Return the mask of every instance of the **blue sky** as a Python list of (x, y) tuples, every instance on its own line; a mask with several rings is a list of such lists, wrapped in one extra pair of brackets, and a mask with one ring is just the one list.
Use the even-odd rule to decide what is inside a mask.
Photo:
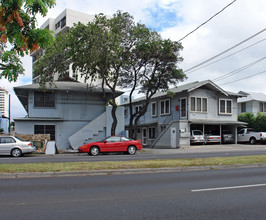
[(175, 4), (171, 3), (171, 4), (166, 5), (163, 7), (158, 4), (158, 2), (156, 2), (150, 7), (143, 10), (147, 13), (149, 20), (146, 24), (149, 28), (156, 30), (157, 32), (161, 32), (164, 28), (165, 29), (171, 28), (176, 26), (180, 23), (182, 22), (182, 17), (178, 15), (177, 10), (176, 12)]
[[(152, 29), (156, 30), (165, 38), (177, 41), (204, 22), (234, 0), (129, 0), (96, 0), (57, 0), (56, 6), (50, 10), (45, 18), (38, 16), (38, 25), (40, 26), (50, 17), (56, 18), (66, 7), (74, 10), (93, 15), (103, 13), (107, 15), (112, 15), (118, 10), (125, 12), (129, 12), (134, 18), (136, 22), (140, 22), (145, 24)], [(238, 0), (224, 11), (194, 33), (182, 40), (182, 44), (184, 48), (180, 55), (185, 59), (179, 66), (184, 70), (188, 69), (208, 59), (240, 42), (265, 28), (266, 12), (266, 1), (258, 0)], [(188, 80), (183, 83), (210, 79), (212, 80), (259, 59), (265, 56), (266, 46), (266, 40), (262, 42), (230, 57), (192, 73), (188, 73)], [(252, 67), (221, 81), (217, 82), (223, 89), (234, 92), (243, 91), (249, 91), (266, 93), (266, 73), (262, 74), (243, 80), (238, 80), (240, 79), (265, 70), (265, 60)], [(31, 57), (25, 57), (23, 60), (25, 70), (25, 75), (20, 77), (16, 83), (10, 83), (3, 79), (0, 82), (0, 86), (5, 88), (11, 93), (12, 99), (11, 103), (12, 109), (12, 115), (15, 117), (24, 117), (26, 113), (13, 92), (13, 87), (30, 83), (32, 75), (31, 62)], [(234, 52), (266, 38), (266, 31), (229, 52)], [(224, 84), (228, 82), (233, 82), (235, 83)]]

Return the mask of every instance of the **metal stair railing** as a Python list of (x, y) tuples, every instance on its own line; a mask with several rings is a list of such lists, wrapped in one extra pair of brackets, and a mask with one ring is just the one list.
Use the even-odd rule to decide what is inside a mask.
[(153, 142), (151, 146), (151, 148), (154, 148), (155, 145), (160, 139), (163, 135), (169, 128), (172, 124), (173, 122), (173, 117), (172, 115), (168, 115), (170, 116), (166, 117), (162, 124), (159, 126), (163, 127), (165, 126), (164, 130), (160, 132), (160, 134), (158, 136)]

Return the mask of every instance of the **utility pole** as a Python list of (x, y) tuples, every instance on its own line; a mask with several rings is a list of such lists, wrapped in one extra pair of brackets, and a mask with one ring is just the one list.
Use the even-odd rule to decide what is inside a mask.
[(11, 136), (11, 96), (9, 93), (9, 133)]

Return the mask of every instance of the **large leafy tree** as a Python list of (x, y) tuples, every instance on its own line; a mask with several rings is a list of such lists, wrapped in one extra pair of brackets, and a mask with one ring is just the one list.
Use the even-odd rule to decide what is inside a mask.
[[(111, 112), (113, 120), (111, 130), (111, 134), (114, 135), (116, 130), (117, 122), (116, 111), (117, 105), (115, 100), (117, 96), (117, 88), (121, 72), (124, 66), (127, 62), (130, 50), (134, 45), (129, 39), (134, 26), (133, 18), (127, 13), (121, 13), (119, 10), (112, 18), (108, 18), (102, 14), (96, 15), (94, 21), (88, 23), (87, 25), (79, 23), (73, 26), (67, 34), (59, 35), (56, 39), (55, 44), (51, 47), (46, 49), (46, 53), (36, 64), (34, 71), (35, 73), (40, 74), (41, 84), (43, 87), (48, 80), (53, 81), (53, 73), (58, 73), (60, 78), (64, 78), (68, 74), (67, 70), (68, 65), (71, 64), (73, 71), (76, 75), (80, 74), (86, 81), (91, 80), (93, 81), (100, 77), (103, 94), (103, 98), (113, 107)], [(111, 91), (111, 97), (107, 95), (106, 91), (107, 89)]]
[[(58, 36), (54, 45), (46, 50), (44, 57), (37, 62), (34, 72), (41, 75), (41, 83), (43, 86), (48, 79), (53, 80), (51, 76), (55, 72), (59, 73), (59, 77), (65, 77), (67, 67), (70, 63), (74, 72), (81, 75), (87, 80), (93, 80), (100, 78), (104, 98), (108, 104), (112, 105), (112, 113), (113, 121), (111, 133), (114, 136), (117, 123), (116, 112), (117, 106), (115, 99), (118, 86), (126, 87), (132, 89), (132, 94), (138, 86), (141, 86), (141, 92), (145, 92), (148, 101), (158, 90), (166, 90), (168, 87), (168, 83), (175, 83), (179, 80), (184, 79), (185, 75), (176, 67), (176, 63), (182, 60), (179, 56), (178, 52), (181, 48), (180, 44), (167, 40), (162, 40), (160, 36), (157, 32), (153, 32), (144, 25), (134, 22), (133, 17), (128, 14), (118, 11), (113, 17), (109, 18), (102, 14), (96, 15), (94, 21), (86, 24), (77, 23), (69, 32), (62, 36)], [(106, 95), (106, 89), (110, 89), (112, 94), (111, 98)], [(145, 108), (142, 109), (144, 115)]]
[[(165, 40), (156, 32), (152, 32), (148, 29), (143, 27), (137, 31), (137, 35), (142, 35), (137, 42), (124, 73), (121, 78), (121, 85), (125, 88), (130, 88), (129, 99), (129, 113), (130, 117), (129, 124), (129, 137), (136, 138), (137, 133), (136, 131), (140, 117), (144, 115), (154, 94), (155, 94), (159, 91), (167, 91), (170, 85), (177, 85), (178, 81), (183, 81), (186, 77), (182, 70), (178, 68), (177, 64), (182, 61), (182, 57), (180, 57), (179, 53), (182, 47), (178, 42), (172, 41), (169, 39)], [(137, 89), (146, 96), (142, 103), (142, 107), (137, 111), (133, 110), (133, 100), (132, 96)]]
[(48, 8), (55, 6), (55, 0), (1, 0), (0, 3), (0, 73), (0, 78), (4, 77), (11, 81), (16, 81), (19, 74), (23, 74), (24, 72), (20, 58), (29, 53), (29, 52), (33, 52), (41, 47), (41, 48), (46, 47), (52, 43), (54, 39), (52, 33), (47, 29), (40, 29), (36, 28), (36, 14), (40, 13), (43, 17), (47, 14)]

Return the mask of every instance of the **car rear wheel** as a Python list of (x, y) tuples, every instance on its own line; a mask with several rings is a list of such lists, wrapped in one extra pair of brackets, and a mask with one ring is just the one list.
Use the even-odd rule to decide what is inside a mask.
[(92, 146), (90, 150), (90, 155), (97, 156), (100, 152), (99, 148), (96, 146)]
[(127, 152), (129, 153), (127, 154), (134, 155), (136, 152), (136, 147), (134, 146), (129, 146)]
[(252, 137), (251, 139), (250, 137), (250, 144), (253, 144), (251, 145), (256, 144), (256, 139)]
[(16, 148), (14, 149), (12, 149), (11, 154), (11, 156), (16, 157), (21, 157), (22, 155), (22, 151), (20, 149)]

